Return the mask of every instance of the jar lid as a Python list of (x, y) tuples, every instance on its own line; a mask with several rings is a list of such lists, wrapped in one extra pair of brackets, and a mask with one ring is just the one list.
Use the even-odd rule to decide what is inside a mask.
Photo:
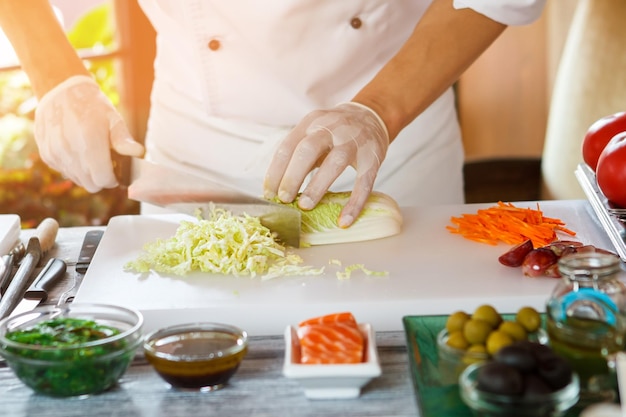
[(592, 288), (581, 288), (577, 291), (568, 293), (561, 300), (560, 307), (556, 319), (565, 320), (567, 316), (573, 316), (605, 322), (612, 326), (616, 326), (616, 315), (618, 308), (613, 300), (607, 294)]
[(595, 279), (615, 274), (621, 270), (621, 265), (620, 258), (615, 255), (601, 252), (589, 252), (587, 253), (580, 253), (563, 256), (558, 262), (559, 271), (562, 276), (573, 277), (584, 279)]

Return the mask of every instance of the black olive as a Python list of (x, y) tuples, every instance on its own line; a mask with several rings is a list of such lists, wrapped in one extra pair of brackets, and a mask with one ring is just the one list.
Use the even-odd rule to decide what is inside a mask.
[(494, 361), (489, 361), (479, 369), (477, 377), (477, 386), (479, 390), (498, 394), (511, 395), (520, 395), (523, 391), (523, 378), (521, 373), (513, 367)]
[(502, 348), (498, 351), (494, 357), (496, 361), (513, 367), (522, 372), (526, 373), (535, 370), (537, 365), (537, 361), (531, 350), (526, 348), (522, 345), (513, 344)]
[(543, 344), (537, 343), (532, 343), (531, 349), (538, 361), (540, 363), (544, 361), (549, 360), (557, 356), (552, 349), (548, 346)]
[(561, 389), (571, 382), (572, 374), (572, 370), (568, 362), (564, 359), (556, 355), (550, 359), (545, 360), (541, 362), (538, 367), (538, 374), (555, 390)]
[(526, 399), (531, 399), (544, 396), (549, 394), (554, 391), (541, 377), (534, 373), (524, 374), (524, 392), (523, 394)]
[(523, 341), (519, 341), (513, 344), (520, 347), (522, 347), (530, 351), (535, 357), (538, 362), (551, 359), (556, 356), (552, 349), (548, 346), (540, 343), (526, 340)]

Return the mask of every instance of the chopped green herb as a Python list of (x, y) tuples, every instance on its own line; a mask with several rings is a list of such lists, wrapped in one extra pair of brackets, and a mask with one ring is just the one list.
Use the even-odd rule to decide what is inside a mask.
[(97, 341), (120, 334), (122, 330), (90, 320), (71, 318), (57, 318), (44, 321), (27, 328), (9, 332), (4, 336), (10, 341), (28, 346), (16, 346), (6, 342), (0, 347), (10, 367), (23, 382), (38, 392), (55, 396), (73, 396), (100, 392), (114, 385), (127, 368), (134, 355), (137, 343), (132, 345), (123, 339), (98, 344)]

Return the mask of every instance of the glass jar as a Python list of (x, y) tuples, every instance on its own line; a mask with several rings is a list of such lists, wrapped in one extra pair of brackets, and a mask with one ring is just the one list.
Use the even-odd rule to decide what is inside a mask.
[(581, 386), (585, 387), (589, 385), (592, 379), (609, 373), (609, 360), (613, 354), (624, 349), (626, 338), (626, 284), (619, 279), (622, 272), (620, 257), (606, 253), (592, 252), (564, 256), (559, 261), (558, 267), (562, 278), (555, 288), (547, 304), (547, 330), (551, 346), (555, 352), (568, 360), (580, 378)]

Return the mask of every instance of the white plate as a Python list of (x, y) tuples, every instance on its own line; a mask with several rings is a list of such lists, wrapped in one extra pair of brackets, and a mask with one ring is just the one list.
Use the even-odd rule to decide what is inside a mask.
[(358, 364), (331, 364), (315, 365), (299, 363), (299, 340), (296, 327), (287, 326), (285, 333), (285, 360), (282, 374), (288, 378), (296, 380), (303, 386), (306, 397), (312, 399), (341, 399), (356, 398), (360, 396), (361, 390), (368, 382), (382, 374), (377, 351), (375, 337), (372, 326), (366, 323), (359, 323), (359, 328), (365, 339), (365, 361)]

